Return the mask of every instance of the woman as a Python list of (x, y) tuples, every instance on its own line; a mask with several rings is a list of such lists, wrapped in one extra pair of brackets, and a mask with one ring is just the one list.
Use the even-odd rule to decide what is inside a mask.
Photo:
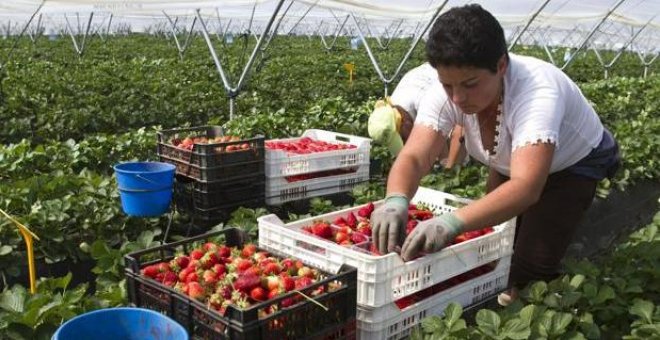
[[(517, 228), (509, 283), (515, 288), (500, 297), (504, 305), (516, 296), (515, 287), (522, 287), (534, 280), (549, 280), (557, 276), (561, 260), (583, 215), (592, 202), (598, 181), (615, 173), (619, 163), (618, 146), (575, 83), (553, 65), (533, 58), (508, 54), (502, 27), (492, 15), (477, 4), (450, 9), (440, 17), (431, 30), (427, 44), (427, 57), (439, 76), (440, 86), (437, 90), (446, 92), (448, 100), (428, 104), (426, 109), (419, 111), (409, 140), (395, 161), (389, 176), (385, 204), (375, 211), (372, 220), (374, 241), (381, 252), (395, 251), (402, 242), (401, 255), (407, 262), (423, 252), (435, 252), (447, 245), (459, 233), (498, 224), (517, 216)], [(489, 167), (487, 195), (462, 208), (421, 223), (405, 238), (405, 228), (408, 203), (445, 142), (444, 137), (456, 123), (463, 126), (468, 155)]]
[[(376, 142), (387, 146), (392, 156), (396, 157), (409, 137), (419, 108), (424, 109), (424, 105), (438, 101), (446, 100), (446, 95), (435, 88), (440, 85), (435, 69), (427, 62), (407, 72), (397, 85), (388, 102), (382, 101), (378, 102), (368, 121), (368, 131), (371, 138)], [(463, 165), (469, 160), (462, 144), (462, 129), (461, 125), (456, 125), (449, 136), (448, 147), (442, 151), (439, 158), (445, 169), (452, 169), (456, 164)]]

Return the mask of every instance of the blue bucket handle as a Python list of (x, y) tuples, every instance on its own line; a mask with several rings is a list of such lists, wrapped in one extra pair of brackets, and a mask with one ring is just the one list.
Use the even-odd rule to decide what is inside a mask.
[[(119, 187), (120, 192), (121, 191), (130, 192), (150, 192), (159, 191), (171, 188), (171, 186), (164, 186), (154, 189), (135, 189), (131, 188), (131, 189)], [(158, 185), (162, 185), (162, 183), (159, 183), (142, 176), (139, 174), (130, 174), (135, 177), (152, 184)]]

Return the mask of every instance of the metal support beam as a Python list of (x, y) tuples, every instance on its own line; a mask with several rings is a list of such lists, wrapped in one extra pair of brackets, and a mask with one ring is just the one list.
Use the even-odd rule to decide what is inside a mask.
[(323, 34), (320, 34), (320, 37), (325, 48), (325, 49), (329, 51), (333, 49), (336, 44), (338, 38), (346, 23), (350, 17), (349, 15), (346, 15), (345, 19), (341, 23), (339, 27), (334, 34), (334, 36), (332, 42), (328, 45), (325, 39)]
[[(94, 12), (91, 12), (88, 21), (86, 29), (81, 41), (80, 46), (78, 43), (67, 16), (64, 15), (67, 26), (67, 29), (73, 42), (75, 50), (81, 58), (85, 50), (86, 40), (90, 30), (93, 18)], [(81, 27), (79, 13), (75, 13), (78, 21), (78, 30), (77, 34), (80, 34), (82, 30), (82, 25)]]
[(307, 15), (316, 5), (319, 2), (317, 1), (308, 8), (302, 16), (298, 20), (289, 30), (287, 33), (287, 34), (291, 34), (293, 31)]
[(594, 34), (607, 19), (622, 3), (627, 0), (619, 0), (606, 14), (591, 31), (576, 50), (569, 58), (560, 69), (563, 70), (573, 61), (575, 57), (584, 47)]
[(384, 85), (384, 96), (388, 96), (388, 86), (398, 75), (422, 37), (435, 22), (438, 18), (440, 13), (449, 0), (445, 0), (438, 8), (424, 28), (417, 37), (416, 37), (394, 73), (391, 78), (386, 78), (381, 69), (378, 62), (375, 57), (354, 15), (350, 14), (357, 29), (358, 34), (363, 43), (374, 68)]
[(177, 27), (178, 17), (173, 21), (171, 17), (164, 11), (162, 11), (165, 16), (170, 24), (171, 32), (177, 48), (180, 60), (183, 60), (185, 52), (187, 49), (191, 41), (191, 39), (194, 33), (194, 28), (198, 17), (193, 18), (193, 21), (191, 26), (186, 37), (186, 39), (183, 45), (181, 45), (178, 36), (179, 31)]
[(235, 98), (239, 93), (244, 83), (247, 79), (252, 66), (261, 47), (267, 34), (270, 30), (285, 0), (280, 0), (257, 42), (257, 43), (253, 50), (251, 55), (244, 68), (237, 84), (233, 87), (222, 66), (209, 35), (206, 25), (201, 17), (200, 10), (197, 8), (197, 17), (201, 24), (202, 29), (202, 33), (206, 42), (221, 79), (230, 101), (230, 120), (232, 120), (234, 115), (234, 102)]
[(511, 51), (512, 49), (517, 43), (521, 37), (524, 32), (529, 28), (531, 24), (546, 6), (550, 1), (551, 0), (546, 0), (535, 12), (530, 18), (527, 22), (525, 26), (521, 29), (515, 37), (510, 44), (507, 51)]

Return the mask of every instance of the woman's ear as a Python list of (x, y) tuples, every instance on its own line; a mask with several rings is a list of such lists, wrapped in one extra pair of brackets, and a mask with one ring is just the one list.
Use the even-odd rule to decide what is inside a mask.
[(509, 59), (507, 54), (503, 54), (499, 60), (498, 59), (497, 68), (498, 74), (503, 76), (506, 73), (508, 66)]

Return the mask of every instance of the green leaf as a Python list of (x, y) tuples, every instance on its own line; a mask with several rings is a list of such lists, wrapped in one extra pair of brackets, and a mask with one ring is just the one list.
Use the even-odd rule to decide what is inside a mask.
[(535, 303), (539, 303), (542, 302), (547, 291), (547, 285), (546, 283), (542, 281), (537, 281), (539, 282), (536, 282), (529, 288), (528, 297), (531, 301)]
[(491, 336), (495, 336), (499, 333), (499, 329), (501, 324), (501, 320), (498, 314), (490, 310), (486, 309), (478, 310), (475, 320), (477, 324), (486, 334)]
[(518, 319), (511, 319), (505, 323), (500, 332), (502, 336), (505, 336), (511, 339), (527, 339), (531, 332), (530, 326), (522, 320)]
[(616, 297), (616, 295), (612, 287), (605, 285), (604, 284), (598, 292), (598, 294), (592, 303), (595, 304), (601, 304)]
[(451, 329), (453, 324), (461, 317), (462, 313), (462, 307), (458, 304), (454, 302), (452, 302), (445, 308), (444, 313), (444, 314), (448, 328), (450, 328)]
[(534, 305), (528, 305), (524, 307), (519, 311), (519, 318), (528, 326), (531, 324), (534, 317), (535, 309), (536, 311), (536, 306)]
[(428, 317), (422, 320), (421, 324), (422, 328), (425, 333), (435, 334), (435, 333), (444, 331), (445, 327), (440, 317), (436, 315), (430, 317)]
[(561, 338), (563, 340), (586, 340), (585, 336), (580, 332), (576, 331), (572, 330), (574, 331), (570, 331), (562, 335)]
[(581, 274), (576, 274), (578, 275), (574, 275), (570, 282), (570, 286), (576, 289), (580, 287), (585, 280), (585, 276)]
[(629, 310), (630, 314), (635, 315), (643, 319), (647, 323), (652, 323), (652, 315), (655, 308), (653, 303), (649, 301), (639, 299), (635, 299), (633, 304)]
[(572, 315), (568, 313), (557, 313), (553, 316), (552, 320), (551, 333), (557, 335), (563, 333), (573, 319)]
[(12, 289), (4, 291), (0, 297), (0, 308), (10, 312), (20, 313), (24, 312), (25, 302), (27, 296), (27, 292), (25, 288), (16, 284)]
[(0, 256), (3, 256), (8, 254), (12, 252), (13, 248), (10, 246), (8, 245), (4, 245), (0, 247)]

